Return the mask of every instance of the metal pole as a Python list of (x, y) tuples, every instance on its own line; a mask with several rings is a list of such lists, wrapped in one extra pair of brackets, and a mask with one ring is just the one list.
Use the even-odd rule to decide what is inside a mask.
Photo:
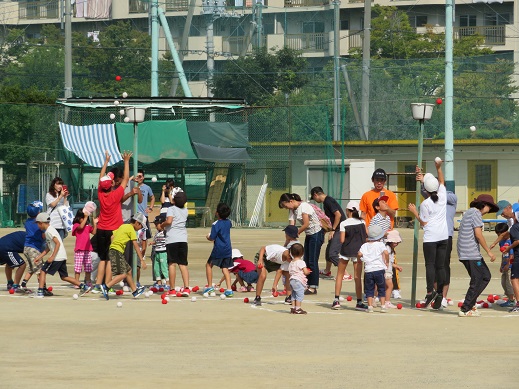
[[(134, 178), (137, 174), (138, 168), (138, 124), (135, 120), (133, 124), (134, 128), (134, 132), (133, 153), (133, 174)], [(138, 260), (137, 253), (133, 249), (132, 271), (132, 275), (135, 282), (137, 282), (137, 258)], [(133, 214), (135, 215), (138, 211), (138, 195), (135, 193), (133, 203)], [(134, 119), (136, 116), (135, 107), (133, 108), (134, 112)], [(138, 183), (134, 181), (134, 187), (137, 187)]]
[(336, 0), (333, 2), (334, 8), (334, 118), (333, 141), (340, 141), (340, 129), (341, 125), (340, 123), (341, 119), (340, 114), (340, 77), (339, 73), (340, 65), (339, 61), (340, 55), (339, 27), (340, 19), (340, 1)]
[(64, 49), (65, 55), (65, 80), (64, 97), (67, 99), (72, 97), (72, 41), (71, 10), (71, 1), (65, 1), (65, 10), (64, 14), (65, 20), (65, 45)]
[(369, 140), (369, 110), (370, 88), (370, 42), (371, 20), (371, 0), (364, 0), (364, 19), (363, 40), (362, 77), (362, 102), (361, 111), (362, 123), (365, 139)]
[(158, 0), (152, 0), (150, 4), (151, 24), (151, 46), (152, 44), (151, 53), (151, 97), (159, 97), (158, 88), (158, 72), (159, 32), (158, 9)]
[(454, 8), (455, 0), (446, 0), (445, 44), (445, 159), (444, 167), (445, 171), (445, 182), (447, 190), (455, 191), (454, 170), (454, 157), (453, 112), (453, 30)]
[[(420, 224), (418, 220), (415, 218), (414, 225), (413, 257), (412, 272), (411, 302), (411, 307), (415, 307), (416, 297), (416, 284), (417, 274), (418, 252), (418, 241)], [(417, 166), (422, 167), (423, 138), (424, 130), (424, 119), (419, 119), (420, 126), (418, 138), (418, 155)], [(421, 198), (421, 182), (416, 181), (416, 196), (415, 203), (417, 208), (419, 207)]]

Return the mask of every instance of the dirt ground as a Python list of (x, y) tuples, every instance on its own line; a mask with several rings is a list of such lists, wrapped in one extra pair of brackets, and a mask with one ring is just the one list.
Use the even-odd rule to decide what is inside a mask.
[[(269, 297), (273, 276), (269, 275), (263, 294), (264, 306), (255, 308), (243, 302), (244, 297), (253, 297), (253, 293), (235, 293), (235, 297), (222, 300), (218, 297), (206, 299), (199, 293), (195, 302), (185, 298), (174, 298), (165, 306), (158, 295), (134, 300), (128, 294), (112, 297), (107, 301), (92, 293), (74, 301), (72, 295), (78, 292), (63, 283), (58, 277), (48, 277), (48, 284), (53, 286), (56, 297), (37, 299), (8, 294), (5, 290), (5, 276), (0, 268), (0, 325), (4, 330), (0, 336), (0, 388), (36, 387), (41, 388), (99, 387), (104, 388), (189, 387), (264, 388), (268, 385), (289, 388), (321, 387), (326, 388), (360, 387), (411, 388), (476, 388), (480, 387), (515, 388), (513, 369), (519, 363), (516, 329), (519, 317), (502, 308), (484, 309), (480, 318), (459, 318), (457, 304), (468, 287), (468, 276), (454, 253), (450, 296), (455, 304), (441, 312), (410, 309), (413, 230), (404, 228), (401, 232), (404, 242), (398, 248), (397, 257), (404, 270), (401, 276), (404, 309), (383, 314), (354, 311), (354, 302), (344, 301), (342, 310), (331, 311), (334, 280), (321, 280), (318, 294), (305, 299), (303, 306), (309, 315), (290, 315), (282, 297)], [(247, 259), (251, 259), (262, 244), (283, 243), (284, 235), (280, 229), (234, 229), (232, 233), (233, 247), (240, 249)], [(189, 266), (192, 286), (206, 284), (204, 265), (212, 244), (205, 240), (208, 229), (189, 229)], [(502, 293), (498, 263), (490, 264), (493, 278), (484, 295)], [(421, 298), (425, 293), (424, 264), (420, 252), (416, 295)], [(69, 255), (68, 268), (73, 273), (73, 239), (68, 237), (65, 241)], [(344, 282), (342, 296), (354, 294), (354, 282)], [(151, 266), (143, 272), (141, 283), (151, 284)], [(494, 232), (484, 232), (488, 242), (494, 239)], [(0, 237), (13, 230), (1, 229)], [(320, 261), (324, 267), (324, 245)], [(31, 280), (30, 288), (36, 288), (36, 280)], [(215, 282), (221, 276), (215, 271)], [(120, 309), (116, 302), (124, 302)]]

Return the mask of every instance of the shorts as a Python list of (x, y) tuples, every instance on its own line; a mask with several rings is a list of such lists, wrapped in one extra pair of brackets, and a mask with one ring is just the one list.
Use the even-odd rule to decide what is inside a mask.
[(25, 246), (24, 249), (24, 254), (27, 260), (28, 266), (29, 268), (28, 273), (32, 275), (33, 274), (40, 271), (40, 270), (43, 266), (44, 262), (42, 261), (41, 261), (37, 264), (34, 263), (35, 258), (41, 254), (41, 252), (33, 247)]
[(111, 238), (114, 232), (110, 230), (103, 230), (97, 229), (96, 235), (94, 235), (96, 239), (96, 251), (98, 254), (101, 261), (106, 261), (110, 260), (108, 255), (111, 243)]
[(229, 258), (218, 258), (210, 257), (207, 262), (213, 266), (216, 266), (222, 268), (230, 268), (234, 266), (234, 262), (233, 262), (232, 258), (228, 257)]
[(112, 275), (115, 276), (128, 273), (132, 270), (125, 258), (124, 253), (118, 252), (120, 251), (113, 249), (109, 249), (108, 256), (111, 263)]
[(392, 279), (393, 275), (393, 265), (391, 262), (389, 266), (385, 271), (385, 279)]
[(519, 279), (519, 260), (516, 260), (514, 256), (514, 261), (510, 267), (510, 278), (513, 279)]
[(87, 274), (92, 272), (92, 258), (91, 251), (83, 250), (77, 250), (74, 254), (74, 272), (76, 273), (80, 273), (84, 270)]
[(20, 256), (19, 253), (15, 252), (5, 252), (0, 254), (0, 264), (9, 266), (10, 268), (14, 268), (22, 266), (25, 262)]
[(248, 284), (250, 284), (257, 283), (258, 277), (258, 272), (256, 271), (245, 272), (240, 270), (239, 272), (238, 270), (238, 275), (242, 280)]
[(188, 242), (177, 242), (171, 243), (166, 245), (167, 259), (168, 264), (176, 264), (181, 265), (188, 266)]
[(364, 286), (366, 297), (374, 297), (375, 285), (377, 285), (378, 291), (378, 297), (385, 297), (385, 288), (386, 290), (385, 281), (385, 270), (379, 270), (377, 271), (365, 273)]
[(42, 266), (41, 271), (50, 275), (54, 275), (57, 271), (59, 273), (60, 278), (68, 277), (68, 273), (65, 259), (64, 261), (59, 261), (47, 262)]
[(292, 290), (291, 295), (292, 300), (302, 302), (304, 298), (304, 296), (305, 286), (298, 280), (294, 279), (290, 279), (290, 285)]
[[(264, 267), (268, 273), (275, 271), (277, 271), (281, 266), (282, 265), (268, 260), (265, 253), (263, 257)], [(257, 264), (259, 260), (259, 252), (255, 254), (254, 262), (257, 266)]]
[(339, 253), (339, 257), (341, 260), (350, 261), (353, 263), (356, 263), (358, 259), (357, 257), (347, 257), (340, 254)]
[(287, 272), (288, 272), (290, 262), (287, 261), (283, 262), (280, 266), (280, 270)]

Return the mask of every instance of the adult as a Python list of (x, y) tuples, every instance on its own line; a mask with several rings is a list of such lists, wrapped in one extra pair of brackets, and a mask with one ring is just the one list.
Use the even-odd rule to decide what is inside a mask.
[[(142, 200), (139, 200), (137, 207), (138, 211), (144, 215), (147, 216), (149, 212), (153, 211), (155, 201), (155, 197), (151, 188), (146, 184), (144, 182), (145, 177), (143, 169), (139, 169), (137, 174), (134, 179), (137, 183), (137, 187), (139, 188), (142, 195)], [(151, 239), (151, 231), (149, 221), (147, 217), (146, 226), (146, 235), (147, 239)], [(151, 203), (148, 205), (148, 201)]]
[(173, 199), (175, 195), (179, 192), (184, 192), (180, 187), (175, 187), (175, 183), (173, 179), (167, 179), (165, 183), (162, 187), (161, 198), (160, 196), (161, 207), (160, 214), (167, 218), (167, 212), (169, 207), (173, 206)]
[[(415, 204), (410, 203), (408, 207), (409, 211), (413, 214), (424, 230), (423, 243), (423, 253), (425, 261), (427, 292), (425, 298), (425, 305), (427, 307), (432, 302), (433, 309), (440, 309), (443, 298), (443, 288), (445, 281), (445, 261), (448, 242), (448, 230), (446, 219), (447, 197), (444, 178), (441, 167), (442, 161), (435, 162), (438, 178), (427, 172), (424, 176), (417, 165), (417, 180), (423, 183), (424, 188), (428, 193), (428, 198), (423, 201), (420, 205), (420, 212), (418, 212)], [(437, 290), (434, 289), (435, 280), (437, 283)]]
[(66, 231), (61, 217), (59, 211), (59, 206), (68, 206), (69, 204), (67, 198), (69, 194), (67, 187), (64, 185), (64, 181), (60, 177), (56, 177), (51, 181), (48, 192), (46, 195), (47, 212), (50, 216), (50, 225), (55, 228), (58, 232), (62, 240), (66, 237)]
[[(0, 238), (0, 265), (5, 265), (5, 273), (7, 281), (7, 290), (14, 289), (17, 291), (24, 272), (26, 267), (26, 263), (21, 257), (19, 253), (23, 253), (24, 249), (24, 244), (26, 235), (26, 231), (18, 231), (6, 235)], [(15, 275), (13, 281), (13, 269), (16, 269)]]
[(129, 161), (132, 155), (131, 151), (122, 153), (124, 164), (124, 169), (123, 176), (118, 187), (114, 188), (114, 173), (105, 174), (110, 158), (108, 151), (105, 151), (105, 160), (99, 176), (98, 196), (99, 204), (99, 220), (97, 226), (97, 232), (95, 236), (97, 251), (100, 260), (98, 268), (96, 283), (96, 287), (105, 282), (105, 277), (107, 281), (111, 280), (111, 266), (107, 264), (109, 260), (108, 253), (111, 243), (113, 231), (120, 227), (123, 223), (121, 201), (124, 195), (124, 189), (128, 183), (129, 179)]
[[(514, 213), (512, 204), (506, 200), (501, 200), (496, 204), (499, 208), (496, 213), (496, 217), (502, 216), (506, 218), (506, 222), (509, 228), (510, 229), (517, 221)], [(505, 239), (505, 240), (511, 237), (508, 229), (507, 231), (499, 235), (494, 242), (490, 245), (490, 249), (493, 249), (501, 240)]]
[(366, 226), (369, 226), (371, 218), (377, 213), (373, 207), (374, 200), (383, 196), (388, 196), (388, 201), (379, 201), (379, 206), (385, 208), (391, 220), (391, 229), (394, 225), (394, 220), (398, 207), (398, 203), (396, 195), (385, 187), (387, 179), (386, 173), (382, 168), (376, 169), (372, 175), (372, 180), (374, 187), (370, 190), (364, 193), (359, 204), (363, 219), (364, 219)]
[[(328, 241), (325, 252), (326, 267), (324, 271), (320, 271), (320, 275), (331, 277), (331, 265), (338, 266), (339, 260), (339, 255), (341, 248), (340, 234), (339, 229), (340, 223), (347, 219), (343, 210), (337, 201), (332, 197), (324, 193), (322, 187), (317, 186), (311, 189), (310, 196), (315, 202), (323, 204), (324, 212), (330, 219), (332, 225), (332, 229), (328, 235)], [(351, 280), (351, 275), (347, 275)]]
[(302, 223), (298, 230), (298, 235), (305, 231), (304, 254), (304, 259), (311, 272), (307, 277), (308, 283), (308, 288), (304, 294), (317, 294), (317, 290), (319, 285), (319, 268), (318, 263), (321, 247), (324, 241), (324, 232), (321, 227), (320, 221), (314, 209), (309, 203), (302, 201), (299, 195), (295, 193), (285, 193), (280, 196), (279, 207), (284, 208), (289, 210), (289, 225), (295, 225), (296, 221)]

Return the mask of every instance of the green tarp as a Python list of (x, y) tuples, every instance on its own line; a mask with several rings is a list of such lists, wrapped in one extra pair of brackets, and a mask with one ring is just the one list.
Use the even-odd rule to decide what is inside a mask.
[[(143, 163), (152, 163), (162, 159), (190, 159), (194, 160), (198, 159), (191, 145), (185, 120), (166, 121), (149, 121), (138, 124), (138, 160)], [(132, 123), (116, 123), (116, 130), (118, 139), (119, 149), (122, 152), (126, 150), (133, 150), (134, 126)]]
[(188, 131), (192, 141), (198, 143), (206, 145), (224, 148), (238, 147), (245, 148), (250, 147), (248, 140), (248, 123), (242, 123), (238, 124), (226, 122), (195, 122), (187, 121)]

